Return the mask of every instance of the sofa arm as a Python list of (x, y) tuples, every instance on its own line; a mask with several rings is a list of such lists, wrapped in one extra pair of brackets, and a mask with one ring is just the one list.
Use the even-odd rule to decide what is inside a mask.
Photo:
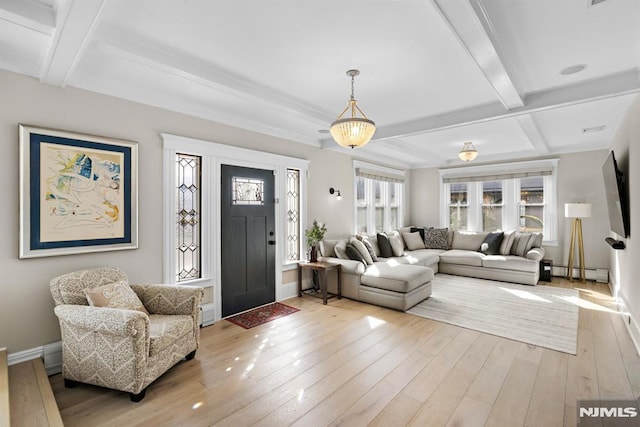
[(203, 297), (203, 289), (197, 286), (154, 284), (132, 284), (131, 287), (141, 300), (146, 309), (152, 314), (173, 315), (192, 315), (197, 322), (199, 311), (199, 306)]
[(543, 259), (545, 254), (545, 249), (541, 247), (537, 247), (539, 248), (533, 248), (527, 252), (526, 257), (528, 259), (534, 260), (535, 261), (539, 261)]
[(342, 267), (342, 272), (352, 274), (363, 274), (365, 271), (365, 267), (363, 263), (359, 261), (338, 258), (332, 257), (319, 257), (319, 260), (336, 264), (340, 264)]
[(54, 308), (54, 312), (61, 322), (64, 322), (70, 329), (79, 329), (126, 337), (124, 336), (141, 336), (144, 338), (148, 338), (149, 321), (148, 316), (140, 311), (88, 306), (72, 305), (59, 305)]

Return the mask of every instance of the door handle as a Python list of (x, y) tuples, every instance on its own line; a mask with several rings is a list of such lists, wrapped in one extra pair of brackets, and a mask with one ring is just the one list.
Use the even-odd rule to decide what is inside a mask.
[(276, 243), (276, 241), (274, 240), (269, 240), (268, 243), (270, 245), (275, 245)]

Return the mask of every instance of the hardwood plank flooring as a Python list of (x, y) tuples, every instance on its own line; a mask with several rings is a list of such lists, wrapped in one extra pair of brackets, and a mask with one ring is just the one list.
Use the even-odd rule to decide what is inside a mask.
[(201, 345), (194, 360), (181, 362), (151, 385), (144, 400), (138, 404), (129, 402), (128, 394), (86, 385), (66, 390), (60, 375), (49, 377), (65, 426), (204, 426), (215, 425), (236, 427), (253, 425), (270, 426), (365, 426), (443, 425), (456, 426), (575, 426), (577, 399), (619, 398), (634, 399), (640, 396), (640, 361), (621, 317), (616, 313), (606, 284), (571, 282), (555, 277), (552, 286), (573, 287), (580, 290), (578, 354), (574, 356), (346, 299), (330, 301), (327, 307), (312, 298), (294, 298), (286, 302), (302, 311), (247, 331), (224, 320), (201, 330)]

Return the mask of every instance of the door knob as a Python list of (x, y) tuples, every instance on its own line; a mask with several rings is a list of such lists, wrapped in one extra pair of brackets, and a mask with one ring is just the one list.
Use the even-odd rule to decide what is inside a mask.
[(276, 243), (276, 241), (274, 240), (269, 240), (268, 243), (270, 245), (275, 245)]

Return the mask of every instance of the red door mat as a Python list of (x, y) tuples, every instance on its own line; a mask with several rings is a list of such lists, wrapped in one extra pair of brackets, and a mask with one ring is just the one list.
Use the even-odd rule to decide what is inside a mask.
[(274, 303), (261, 307), (233, 316), (225, 319), (246, 329), (249, 329), (254, 327), (299, 311), (299, 309), (280, 303)]

